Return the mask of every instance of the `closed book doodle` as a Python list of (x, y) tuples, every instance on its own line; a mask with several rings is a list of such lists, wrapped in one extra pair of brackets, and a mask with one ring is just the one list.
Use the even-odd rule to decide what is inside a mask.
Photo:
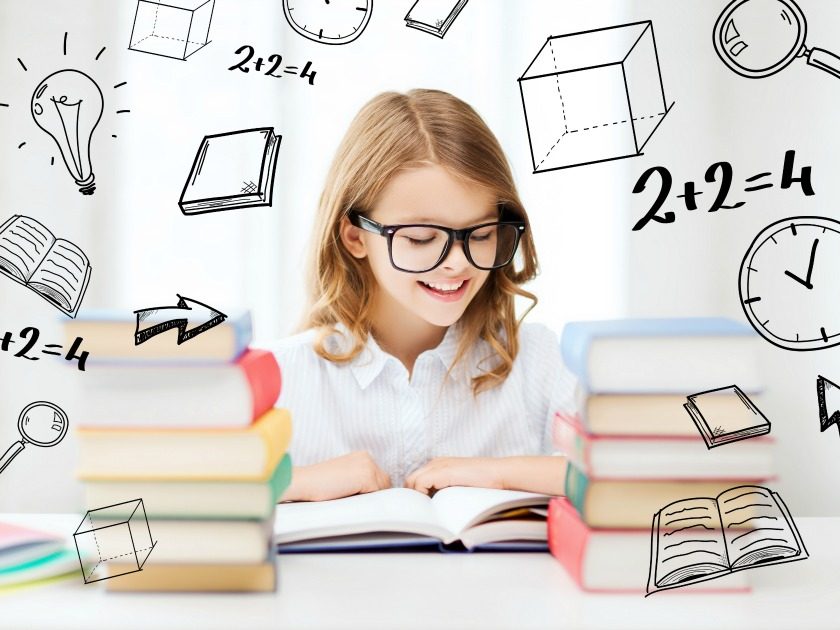
[[(764, 415), (737, 385), (710, 390), (689, 396), (684, 406), (700, 432), (709, 449), (736, 441), (768, 434), (771, 428), (770, 423)], [(721, 402), (729, 404), (726, 409), (722, 409)]]

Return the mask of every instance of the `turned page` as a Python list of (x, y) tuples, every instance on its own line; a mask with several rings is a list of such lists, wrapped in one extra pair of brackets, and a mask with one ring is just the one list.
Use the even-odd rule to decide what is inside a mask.
[(653, 550), (654, 582), (657, 588), (674, 585), (717, 573), (729, 572), (729, 564), (716, 501), (710, 498), (692, 498), (671, 503), (657, 513), (654, 525), (655, 545)]
[(726, 491), (719, 495), (718, 500), (730, 562), (733, 569), (755, 565), (781, 561), (799, 556), (803, 549), (790, 516), (777, 494), (763, 487), (757, 486), (740, 486)]
[(76, 245), (63, 239), (56, 239), (41, 263), (31, 276), (30, 285), (45, 297), (67, 312), (75, 311), (85, 291), (90, 269), (88, 258)]
[(23, 283), (27, 283), (35, 270), (43, 259), (55, 240), (53, 234), (40, 223), (30, 218), (18, 215), (11, 218), (0, 227), (0, 270)]

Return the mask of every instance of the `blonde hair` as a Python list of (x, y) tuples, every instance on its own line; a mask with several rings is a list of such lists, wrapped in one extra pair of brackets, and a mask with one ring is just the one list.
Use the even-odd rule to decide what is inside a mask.
[[(512, 174), (500, 144), (479, 115), (466, 103), (443, 91), (420, 89), (403, 94), (388, 91), (375, 97), (364, 106), (352, 122), (333, 160), (320, 201), (313, 235), (308, 272), (309, 308), (301, 327), (319, 330), (314, 347), (318, 355), (337, 364), (352, 361), (364, 348), (371, 330), (371, 300), (376, 283), (366, 258), (358, 259), (349, 254), (340, 239), (340, 223), (351, 209), (369, 210), (390, 178), (400, 170), (434, 163), (494, 194), (505, 216), (528, 223), (527, 215), (517, 193)], [(518, 350), (518, 329), (521, 321), (515, 317), (514, 299), (517, 294), (532, 300), (522, 318), (537, 304), (537, 297), (519, 286), (537, 276), (538, 264), (530, 228), (524, 231), (517, 255), (523, 267), (517, 271), (512, 264), (492, 271), (458, 322), (462, 334), (450, 371), (479, 339), (487, 341), (498, 359), (493, 366), (472, 379), (473, 395), (502, 383), (510, 372)], [(351, 333), (353, 344), (347, 352), (330, 353), (324, 343), (341, 321)]]

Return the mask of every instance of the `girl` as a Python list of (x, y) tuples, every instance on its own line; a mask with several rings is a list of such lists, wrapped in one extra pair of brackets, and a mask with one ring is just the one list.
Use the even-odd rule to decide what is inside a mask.
[(563, 494), (566, 459), (551, 453), (551, 418), (556, 409), (570, 409), (574, 382), (562, 365), (556, 335), (541, 325), (519, 325), (514, 312), (514, 297), (537, 298), (519, 286), (536, 277), (537, 261), (528, 218), (517, 193), (507, 161), (495, 136), (471, 107), (448, 93), (417, 89), (405, 94), (383, 93), (365, 105), (349, 127), (330, 170), (316, 221), (308, 279), (311, 304), (301, 333), (283, 341), (275, 351), (285, 378), (279, 405), (291, 410), (295, 433), (290, 452), (296, 467), (284, 500), (325, 500), (402, 485), (428, 494), (452, 484)]

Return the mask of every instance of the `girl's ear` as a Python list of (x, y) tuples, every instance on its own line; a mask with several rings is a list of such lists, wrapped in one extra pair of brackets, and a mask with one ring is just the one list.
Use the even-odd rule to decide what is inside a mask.
[(352, 225), (347, 217), (343, 216), (340, 221), (340, 225), (339, 232), (341, 240), (345, 247), (352, 256), (360, 259), (367, 256), (365, 244), (362, 238), (362, 230)]

